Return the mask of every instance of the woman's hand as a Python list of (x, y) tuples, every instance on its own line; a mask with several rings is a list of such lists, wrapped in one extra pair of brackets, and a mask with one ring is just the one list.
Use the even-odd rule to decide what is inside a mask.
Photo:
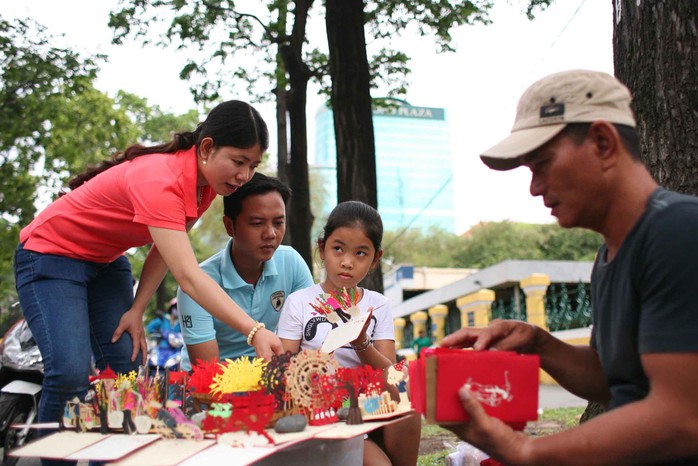
[(283, 345), (277, 335), (265, 328), (260, 328), (255, 334), (252, 340), (252, 344), (258, 357), (260, 357), (267, 361), (270, 361), (274, 355), (279, 355), (284, 353)]
[(136, 309), (132, 308), (123, 314), (117, 327), (112, 337), (112, 344), (120, 339), (124, 331), (128, 332), (131, 336), (133, 343), (133, 348), (131, 362), (135, 361), (139, 351), (141, 351), (142, 359), (142, 365), (145, 365), (147, 361), (147, 346), (143, 324), (143, 313)]

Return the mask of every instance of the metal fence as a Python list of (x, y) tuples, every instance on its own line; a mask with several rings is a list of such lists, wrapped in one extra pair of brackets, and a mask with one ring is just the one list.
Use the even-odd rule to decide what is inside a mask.
[(587, 327), (591, 325), (591, 305), (589, 297), (590, 293), (589, 285), (579, 281), (575, 287), (569, 289), (565, 283), (551, 285), (546, 294), (546, 308), (547, 324), (550, 331), (554, 331)]
[[(589, 284), (580, 282), (571, 287), (564, 283), (556, 283), (549, 286), (545, 299), (546, 321), (549, 330), (554, 331), (587, 327), (591, 324), (591, 309)], [(515, 291), (510, 300), (497, 299), (492, 305), (492, 319), (512, 319), (526, 321), (526, 306), (524, 293), (520, 289)]]

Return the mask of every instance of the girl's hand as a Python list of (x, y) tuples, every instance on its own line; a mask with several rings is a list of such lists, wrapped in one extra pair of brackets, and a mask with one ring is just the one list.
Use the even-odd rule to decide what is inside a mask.
[(284, 353), (283, 346), (277, 335), (265, 328), (260, 328), (255, 334), (252, 343), (258, 357), (260, 357), (267, 361), (271, 360), (272, 356), (279, 355)]
[(131, 358), (131, 362), (135, 361), (139, 351), (141, 352), (142, 360), (141, 364), (145, 365), (147, 361), (147, 346), (143, 324), (143, 313), (136, 309), (132, 308), (123, 314), (115, 331), (112, 337), (112, 344), (120, 339), (124, 331), (127, 331), (131, 336), (133, 343), (133, 349)]
[(350, 343), (353, 346), (357, 346), (361, 344), (368, 338), (366, 334), (369, 324), (370, 324), (373, 310), (373, 306), (368, 309), (368, 313), (360, 334), (357, 338)]

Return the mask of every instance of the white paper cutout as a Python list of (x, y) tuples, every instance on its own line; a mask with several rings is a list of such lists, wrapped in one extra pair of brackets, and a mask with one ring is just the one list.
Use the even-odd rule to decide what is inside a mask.
[(473, 382), (471, 377), (468, 378), (465, 384), (465, 388), (474, 394), (477, 399), (482, 403), (493, 407), (501, 405), (502, 401), (511, 402), (514, 398), (511, 392), (511, 386), (508, 377), (508, 371), (505, 371), (504, 376), (505, 382), (503, 387), (495, 385), (484, 385), (477, 382)]
[(322, 346), (320, 351), (330, 354), (339, 348), (358, 338), (366, 321), (370, 314), (365, 314), (363, 315), (352, 319), (333, 329), (328, 333)]

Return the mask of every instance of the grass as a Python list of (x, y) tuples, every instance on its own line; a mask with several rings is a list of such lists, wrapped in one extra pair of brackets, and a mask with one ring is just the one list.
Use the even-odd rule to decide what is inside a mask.
[[(575, 408), (559, 408), (544, 410), (537, 421), (528, 423), (525, 433), (533, 436), (548, 435), (568, 429), (578, 425), (580, 416), (584, 411), (583, 407)], [(446, 456), (453, 451), (450, 449), (443, 449), (436, 451), (429, 451), (431, 452), (420, 455), (417, 462), (417, 466), (439, 466), (444, 465)], [(438, 441), (443, 437), (452, 433), (436, 425), (426, 424), (423, 421), (421, 439), (423, 445), (429, 443), (430, 439)], [(455, 439), (453, 443), (457, 443), (458, 439), (454, 437)]]
[(435, 424), (426, 424), (423, 419), (422, 423), (422, 427), (421, 434), (422, 438), (429, 437), (433, 437), (448, 431)]
[(448, 450), (444, 450), (439, 452), (423, 455), (418, 457), (417, 466), (440, 466), (444, 465), (446, 461), (446, 456), (451, 452)]
[(557, 408), (545, 410), (539, 418), (538, 422), (547, 421), (557, 423), (566, 430), (577, 425), (581, 415), (584, 411), (584, 407), (575, 407), (573, 408)]

